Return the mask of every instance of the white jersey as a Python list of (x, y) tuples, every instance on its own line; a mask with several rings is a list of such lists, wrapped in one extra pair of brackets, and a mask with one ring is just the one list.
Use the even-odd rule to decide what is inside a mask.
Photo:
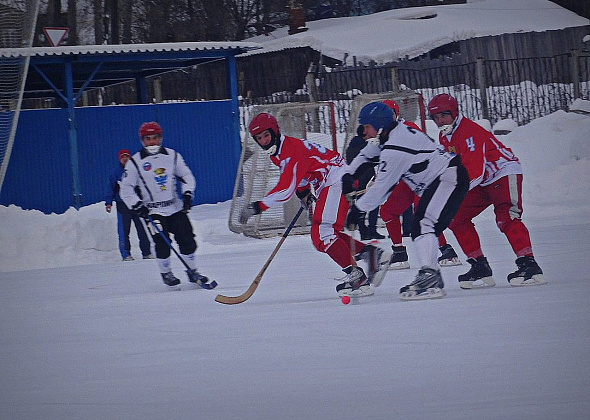
[[(357, 200), (356, 205), (361, 211), (370, 211), (384, 203), (392, 189), (401, 179), (418, 195), (421, 196), (423, 191), (439, 176), (447, 169), (454, 156), (446, 152), (443, 147), (435, 143), (432, 139), (422, 132), (409, 127), (404, 124), (397, 124), (389, 133), (387, 141), (380, 146), (380, 160), (374, 183), (363, 196)], [(373, 154), (372, 148), (369, 154)]]
[(177, 180), (181, 182), (182, 193), (189, 192), (193, 195), (195, 188), (195, 179), (191, 171), (185, 163), (181, 155), (172, 149), (161, 147), (159, 152), (155, 154), (149, 154), (143, 149), (133, 155), (126, 165), (122, 181), (120, 183), (120, 196), (127, 206), (132, 209), (140, 200), (150, 209), (150, 213), (166, 216), (176, 213), (182, 210), (183, 205), (177, 193)]

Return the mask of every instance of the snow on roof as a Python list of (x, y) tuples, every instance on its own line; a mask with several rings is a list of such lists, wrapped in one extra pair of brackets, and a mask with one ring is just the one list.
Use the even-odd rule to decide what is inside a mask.
[(230, 50), (247, 51), (259, 49), (261, 46), (253, 42), (185, 42), (181, 43), (163, 43), (141, 44), (94, 45), (69, 46), (51, 47), (17, 48), (8, 48), (0, 49), (0, 57), (37, 56), (64, 55), (91, 55), (121, 53), (150, 52), (179, 51), (226, 51)]
[(467, 4), (459, 4), (397, 9), (365, 16), (338, 18), (307, 22), (308, 31), (288, 36), (288, 27), (281, 28), (266, 36), (257, 36), (247, 40), (259, 43), (264, 48), (243, 54), (241, 56), (265, 53), (300, 47), (309, 47), (337, 60), (343, 60), (345, 56), (356, 56), (359, 61), (383, 63), (394, 61), (405, 57), (414, 58), (442, 45), (471, 38), (521, 32), (539, 32), (588, 25), (590, 21), (548, 0), (468, 0)]

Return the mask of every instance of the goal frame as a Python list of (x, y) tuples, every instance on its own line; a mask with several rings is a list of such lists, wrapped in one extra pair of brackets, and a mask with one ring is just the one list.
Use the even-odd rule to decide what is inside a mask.
[[(281, 206), (273, 208), (253, 217), (245, 224), (239, 224), (239, 216), (243, 208), (253, 201), (261, 200), (265, 194), (276, 185), (281, 170), (270, 161), (268, 154), (254, 140), (248, 132), (242, 132), (242, 149), (234, 187), (228, 224), (230, 231), (252, 237), (261, 238), (277, 236), (281, 234), (300, 208), (299, 199), (295, 196)], [(264, 111), (276, 117), (282, 134), (318, 143), (329, 149), (337, 150), (337, 139), (334, 102), (318, 102), (316, 103), (292, 103), (255, 106), (249, 114), (253, 116)], [(310, 230), (313, 210), (309, 209), (297, 222), (292, 229), (291, 234), (307, 234)]]

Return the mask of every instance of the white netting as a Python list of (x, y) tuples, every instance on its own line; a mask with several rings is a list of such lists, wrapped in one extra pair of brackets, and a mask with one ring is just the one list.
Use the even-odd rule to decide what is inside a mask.
[(2, 54), (1, 49), (28, 48), (32, 46), (39, 4), (39, 0), (0, 0), (0, 163), (0, 190), (1, 190), (10, 157), (18, 120), (29, 61), (29, 56), (9, 57)]
[(374, 102), (386, 100), (393, 100), (400, 106), (400, 116), (407, 121), (415, 122), (421, 128), (425, 117), (423, 100), (420, 94), (412, 90), (401, 90), (403, 91), (381, 93), (377, 94), (366, 94), (355, 97), (351, 108), (344, 149), (345, 151), (350, 140), (357, 134), (358, 122), (358, 115), (361, 109), (370, 102)]
[[(280, 175), (279, 168), (272, 164), (267, 153), (258, 146), (247, 132), (242, 143), (242, 153), (235, 185), (229, 221), (229, 228), (234, 232), (260, 238), (274, 236), (282, 234), (297, 212), (300, 206), (299, 199), (295, 196), (288, 202), (282, 206), (269, 209), (259, 215), (252, 217), (245, 226), (239, 223), (239, 217), (241, 210), (251, 202), (259, 200), (271, 189), (277, 184)], [(277, 119), (282, 134), (308, 140), (334, 150), (336, 139), (334, 116), (334, 108), (331, 103), (297, 104), (268, 105), (256, 107), (250, 115), (254, 116), (261, 112), (268, 112)], [(292, 233), (308, 233), (311, 225), (311, 211), (302, 215), (293, 229)]]

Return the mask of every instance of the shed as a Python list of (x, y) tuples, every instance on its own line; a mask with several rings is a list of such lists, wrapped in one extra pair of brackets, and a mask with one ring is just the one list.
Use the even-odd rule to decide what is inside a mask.
[[(136, 132), (142, 122), (155, 120), (162, 124), (164, 145), (179, 150), (197, 177), (195, 204), (213, 203), (231, 198), (240, 152), (238, 94), (235, 55), (259, 48), (255, 43), (233, 42), (190, 42), (176, 43), (18, 48), (0, 49), (0, 60), (12, 60), (24, 57), (31, 57), (23, 97), (27, 99), (54, 97), (62, 106), (58, 109), (21, 110), (10, 162), (0, 195), (0, 205), (16, 204), (26, 209), (36, 209), (46, 212), (64, 212), (70, 206), (78, 207), (101, 201), (106, 194), (106, 182), (110, 171), (117, 163), (117, 150), (122, 149), (138, 150), (141, 146)], [(147, 97), (146, 78), (161, 73), (218, 60), (225, 61), (226, 98), (214, 101), (171, 103), (154, 103)], [(130, 81), (134, 79), (137, 96), (137, 105), (86, 107), (76, 107), (84, 91)]]

